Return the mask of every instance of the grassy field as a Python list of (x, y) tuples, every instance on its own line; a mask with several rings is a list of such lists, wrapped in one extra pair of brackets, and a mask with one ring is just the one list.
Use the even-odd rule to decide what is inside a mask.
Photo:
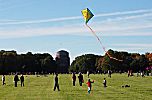
[[(92, 84), (92, 90), (90, 96), (87, 92), (87, 87), (86, 83), (88, 79), (86, 74), (85, 76), (84, 74), (84, 81), (85, 81), (82, 87), (80, 87), (78, 83), (78, 79), (77, 79), (75, 88), (72, 85), (72, 75), (68, 74), (62, 74), (64, 75), (59, 74), (59, 80), (60, 90), (62, 91), (53, 91), (54, 79), (53, 81), (54, 77), (53, 75), (49, 75), (46, 77), (43, 76), (37, 77), (33, 75), (28, 75), (24, 76), (25, 78), (25, 86), (23, 87), (20, 86), (20, 82), (18, 83), (18, 87), (14, 87), (13, 78), (13, 76), (6, 76), (6, 85), (4, 86), (0, 85), (0, 100), (81, 100), (88, 100), (86, 99), (95, 100), (152, 100), (152, 76), (140, 77), (132, 76), (134, 77), (127, 77), (127, 74), (112, 74), (112, 78), (107, 77), (107, 75), (97, 75), (91, 74), (90, 77), (91, 80), (95, 80), (95, 83)], [(104, 88), (102, 83), (104, 76), (107, 80), (107, 88)], [(122, 88), (121, 86), (127, 84), (131, 86), (127, 88)]]

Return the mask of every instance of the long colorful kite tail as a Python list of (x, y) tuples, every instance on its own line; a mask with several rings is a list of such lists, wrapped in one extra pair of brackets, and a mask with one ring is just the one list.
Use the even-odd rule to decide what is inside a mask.
[(105, 53), (107, 54), (110, 59), (113, 59), (118, 61), (122, 61), (124, 60), (120, 60), (111, 56), (108, 52), (108, 51), (105, 50), (105, 48), (102, 43), (100, 39), (96, 34), (94, 30), (89, 26), (86, 24), (88, 23), (84, 24), (91, 30), (92, 34), (96, 37), (100, 44)]
[(86, 26), (91, 30), (92, 34), (96, 37), (100, 44), (105, 53), (107, 54), (110, 59), (114, 59), (120, 61), (119, 59), (112, 57), (110, 55), (105, 49), (105, 48), (102, 43), (100, 39), (96, 34), (94, 30), (89, 26), (87, 24), (90, 19), (94, 16), (92, 12), (87, 8), (85, 10), (84, 8), (81, 12), (84, 18)]
[(107, 51), (106, 54), (110, 57), (108, 58), (112, 59), (122, 62), (120, 61), (124, 61), (111, 56)]
[(107, 52), (105, 49), (105, 48), (102, 43), (100, 39), (96, 34), (94, 30), (89, 26), (86, 24), (86, 26), (90, 29), (93, 34), (97, 39), (102, 47), (102, 49), (105, 51), (103, 52)]

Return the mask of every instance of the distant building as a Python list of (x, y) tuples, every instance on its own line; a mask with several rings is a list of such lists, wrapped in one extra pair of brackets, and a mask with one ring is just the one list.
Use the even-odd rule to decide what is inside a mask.
[(54, 60), (56, 60), (57, 68), (57, 72), (60, 73), (68, 73), (68, 69), (70, 65), (70, 60), (69, 53), (67, 51), (61, 50), (62, 51), (58, 51), (56, 55), (56, 59)]

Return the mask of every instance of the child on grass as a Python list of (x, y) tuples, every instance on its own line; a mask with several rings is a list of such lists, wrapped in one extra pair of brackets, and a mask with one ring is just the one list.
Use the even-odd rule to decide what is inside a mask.
[(106, 78), (104, 78), (103, 83), (104, 87), (107, 87), (107, 83)]
[(92, 85), (90, 84), (95, 82), (93, 81), (95, 80), (92, 81), (91, 82), (89, 78), (87, 83), (86, 83), (88, 86), (88, 94), (90, 94)]

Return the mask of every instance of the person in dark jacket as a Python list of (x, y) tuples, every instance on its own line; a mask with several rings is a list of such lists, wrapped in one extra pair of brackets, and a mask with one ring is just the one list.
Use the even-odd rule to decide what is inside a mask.
[(59, 92), (60, 91), (59, 87), (58, 78), (58, 74), (57, 73), (54, 80), (55, 82), (54, 87), (54, 91), (56, 90), (56, 86)]
[(76, 78), (76, 76), (74, 72), (72, 77), (73, 81), (73, 86), (75, 86)]
[(78, 77), (79, 79), (79, 83), (81, 87), (83, 82), (84, 82), (83, 77), (83, 76), (80, 72)]
[(19, 80), (18, 75), (16, 73), (14, 77), (15, 87), (17, 87), (17, 83)]
[(21, 83), (21, 87), (24, 86), (24, 78), (23, 73), (20, 78)]

